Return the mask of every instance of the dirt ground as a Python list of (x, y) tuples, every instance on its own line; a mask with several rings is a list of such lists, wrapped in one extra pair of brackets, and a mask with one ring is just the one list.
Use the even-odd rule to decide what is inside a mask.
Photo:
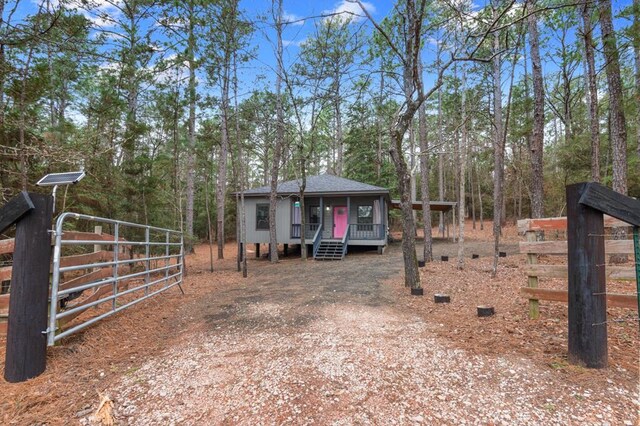
[[(104, 321), (50, 349), (47, 372), (23, 384), (0, 383), (0, 421), (4, 424), (90, 424), (102, 394), (113, 400), (115, 424), (147, 425), (168, 424), (502, 424), (587, 424), (640, 425), (639, 337), (637, 320), (609, 323), (609, 369), (591, 370), (567, 364), (567, 305), (541, 301), (541, 320), (528, 320), (528, 302), (518, 294), (527, 281), (520, 269), (526, 261), (517, 252), (518, 237), (513, 229), (506, 229), (498, 278), (490, 278), (490, 225), (483, 231), (468, 229), (465, 271), (456, 270), (457, 247), (444, 240), (435, 240), (434, 256), (450, 255), (451, 262), (436, 261), (421, 269), (425, 297), (412, 297), (403, 285), (401, 249), (396, 242), (381, 256), (374, 251), (353, 251), (341, 262), (303, 262), (293, 255), (274, 265), (249, 253), (249, 278), (244, 279), (236, 272), (235, 245), (226, 246), (225, 261), (215, 261), (215, 273), (209, 272), (209, 247), (200, 245), (188, 260), (189, 274), (184, 285), (184, 297), (176, 289)], [(497, 314), (489, 318), (477, 318), (476, 305), (494, 305)], [(443, 305), (433, 303), (433, 293), (449, 293), (452, 303)], [(629, 318), (633, 312), (610, 308), (610, 320)]]

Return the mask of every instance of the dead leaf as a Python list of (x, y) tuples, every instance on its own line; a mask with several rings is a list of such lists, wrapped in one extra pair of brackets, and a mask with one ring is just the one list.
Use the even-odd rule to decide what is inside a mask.
[(115, 419), (113, 415), (113, 402), (108, 395), (99, 394), (100, 398), (100, 402), (97, 410), (93, 417), (95, 423), (103, 426), (113, 426), (115, 423)]

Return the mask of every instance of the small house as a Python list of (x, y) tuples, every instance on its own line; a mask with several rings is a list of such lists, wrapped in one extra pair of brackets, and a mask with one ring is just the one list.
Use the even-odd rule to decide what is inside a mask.
[[(277, 185), (276, 233), (278, 243), (288, 245), (301, 244), (301, 235), (304, 231), (305, 241), (314, 257), (319, 260), (342, 259), (347, 253), (349, 246), (376, 246), (381, 254), (387, 245), (388, 225), (389, 192), (387, 189), (327, 174), (307, 177), (304, 195), (304, 203), (300, 203), (300, 180), (292, 180)], [(260, 243), (269, 243), (269, 204), (270, 186), (265, 186), (245, 191), (246, 244), (256, 244), (257, 256)], [(301, 223), (301, 208), (304, 204), (306, 223), (303, 230)]]

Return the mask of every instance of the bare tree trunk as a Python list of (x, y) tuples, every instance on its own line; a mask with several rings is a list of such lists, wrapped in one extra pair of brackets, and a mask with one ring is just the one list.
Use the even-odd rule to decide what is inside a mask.
[[(0, 44), (0, 140), (4, 141), (5, 125), (5, 87), (7, 72), (5, 60), (5, 51), (6, 47), (4, 44)], [(0, 31), (5, 32), (5, 25), (4, 12), (6, 0), (0, 0)]]
[[(501, 215), (500, 219), (501, 227), (500, 233), (502, 236), (502, 229), (506, 224), (506, 200), (507, 198), (505, 194), (505, 183), (504, 170), (503, 173), (502, 180), (503, 178), (502, 185), (503, 190), (502, 199)], [(506, 125), (503, 125), (503, 130), (506, 135)], [(506, 144), (503, 140), (503, 145), (506, 151)], [(504, 153), (503, 155), (503, 165), (504, 163)]]
[(600, 20), (605, 60), (610, 102), (611, 126), (611, 141), (613, 156), (613, 189), (622, 194), (627, 194), (627, 157), (626, 152), (627, 144), (626, 121), (624, 114), (623, 99), (623, 89), (620, 71), (619, 56), (612, 20), (612, 9), (610, 0), (597, 0), (600, 13)]
[(270, 254), (270, 260), (273, 264), (278, 261), (276, 222), (277, 200), (277, 186), (281, 152), (284, 141), (284, 117), (282, 101), (282, 80), (284, 71), (283, 60), (282, 26), (283, 0), (272, 0), (272, 7), (277, 3), (277, 11), (274, 11), (275, 24), (277, 35), (277, 45), (276, 58), (277, 64), (276, 87), (276, 113), (277, 117), (276, 130), (276, 140), (271, 168), (270, 193), (269, 218)]
[(472, 217), (472, 229), (475, 230), (476, 228), (476, 215), (475, 198), (473, 180), (473, 162), (471, 159), (468, 166), (469, 168), (469, 183), (471, 203)]
[[(417, 193), (416, 176), (415, 172), (416, 168), (415, 145), (415, 140), (414, 123), (412, 119), (407, 130), (407, 134), (409, 146), (409, 163), (408, 168), (410, 176), (410, 185), (411, 201), (416, 201)], [(412, 95), (412, 82), (411, 69), (405, 67), (403, 75), (404, 83), (405, 98), (410, 99)], [(412, 212), (414, 223), (417, 222), (417, 215), (415, 211)]]
[[(444, 146), (442, 118), (442, 87), (438, 87), (438, 109), (437, 113), (438, 141), (438, 148), (439, 152), (438, 157), (438, 193), (440, 202), (444, 200), (444, 153), (443, 155)], [(439, 230), (442, 238), (444, 238), (445, 224), (444, 212), (439, 212)], [(440, 43), (438, 43), (437, 50), (437, 66), (440, 67), (441, 63), (440, 58), (441, 50)]]
[[(180, 187), (180, 175), (179, 152), (179, 119), (180, 97), (179, 87), (176, 87), (173, 94), (172, 138), (173, 159), (172, 182), (173, 194), (174, 200), (181, 200)], [(181, 219), (182, 215), (180, 202), (176, 202), (174, 212), (175, 216), (174, 221), (177, 227), (182, 225)]]
[(405, 275), (405, 286), (412, 288), (421, 288), (420, 279), (415, 248), (415, 223), (413, 217), (413, 210), (411, 196), (411, 177), (406, 162), (402, 153), (402, 144), (406, 130), (411, 120), (406, 113), (399, 117), (392, 136), (392, 142), (393, 146), (390, 150), (391, 157), (394, 163), (398, 180), (398, 188), (400, 195), (400, 203), (403, 226), (402, 246), (403, 252)]
[(384, 69), (381, 60), (380, 79), (379, 96), (378, 107), (378, 111), (376, 121), (377, 140), (376, 163), (376, 174), (378, 179), (382, 178), (381, 177), (382, 165), (382, 157), (383, 135), (382, 129), (383, 117), (383, 103), (384, 81)]
[(465, 186), (466, 179), (465, 174), (467, 144), (467, 130), (466, 91), (466, 70), (462, 66), (462, 91), (461, 100), (462, 118), (461, 139), (458, 140), (459, 145), (458, 149), (459, 179), (459, 225), (458, 252), (457, 269), (461, 270), (465, 267), (464, 244), (465, 212), (466, 191)]
[[(520, 171), (517, 182), (518, 186), (517, 193), (517, 217), (515, 221), (514, 220), (514, 225), (517, 224), (517, 220), (522, 218), (522, 204), (523, 196), (522, 198), (523, 186), (523, 175)], [(518, 153), (519, 159), (519, 163), (522, 164), (522, 155), (520, 149)]]
[(21, 187), (24, 192), (28, 189), (28, 171), (26, 147), (25, 133), (26, 131), (26, 110), (27, 80), (34, 49), (32, 45), (29, 50), (26, 60), (21, 73), (22, 80), (19, 101), (19, 151), (20, 169)]
[[(403, 42), (403, 76), (409, 76), (412, 83), (412, 96), (407, 98), (397, 114), (392, 128), (390, 154), (395, 167), (400, 199), (401, 214), (403, 221), (403, 238), (402, 242), (405, 276), (405, 286), (415, 289), (421, 288), (420, 276), (415, 248), (415, 226), (411, 196), (411, 177), (403, 151), (403, 142), (405, 134), (412, 122), (414, 116), (422, 104), (442, 83), (442, 76), (445, 68), (441, 69), (433, 89), (425, 95), (420, 68), (420, 59), (422, 28), (426, 6), (426, 1), (422, 0), (416, 3), (412, 0), (405, 0), (405, 28), (407, 36)], [(360, 0), (355, 0), (369, 20), (374, 21)], [(396, 52), (400, 52), (396, 46), (392, 46)], [(377, 30), (382, 31), (378, 25)]]
[[(49, 105), (50, 125), (53, 129), (56, 125), (56, 117), (57, 119), (55, 104), (55, 97), (54, 95), (55, 91), (54, 87), (53, 68), (53, 62), (51, 46), (51, 41), (49, 37), (46, 38), (47, 62), (49, 77)], [(51, 0), (46, 0), (46, 13), (48, 14), (52, 13), (51, 8)]]
[(633, 38), (634, 53), (635, 71), (635, 81), (636, 89), (635, 87), (636, 111), (636, 127), (637, 149), (637, 153), (638, 161), (640, 161), (640, 0), (633, 0), (633, 13), (634, 17), (633, 22), (633, 32), (632, 30)]
[(480, 230), (484, 230), (484, 220), (483, 211), (482, 194), (482, 190), (481, 186), (480, 177), (477, 172), (477, 166), (476, 168), (476, 174), (477, 180), (478, 194), (479, 214), (480, 226)]
[(126, 30), (126, 37), (129, 43), (128, 48), (124, 56), (123, 73), (123, 79), (126, 83), (127, 99), (127, 106), (125, 122), (125, 130), (124, 139), (122, 143), (123, 155), (125, 166), (125, 173), (129, 175), (128, 178), (133, 179), (132, 172), (133, 165), (131, 163), (135, 158), (135, 153), (137, 145), (138, 134), (137, 129), (137, 110), (139, 85), (136, 76), (136, 48), (139, 37), (138, 32), (138, 6), (135, 2), (127, 7), (126, 7), (129, 26)]
[(234, 51), (233, 58), (234, 106), (235, 113), (234, 116), (236, 141), (238, 153), (238, 175), (240, 196), (239, 211), (239, 218), (235, 221), (240, 223), (239, 242), (240, 240), (240, 254), (241, 260), (240, 265), (244, 279), (248, 276), (247, 265), (246, 230), (246, 213), (244, 192), (246, 187), (244, 153), (242, 139), (240, 133), (240, 120), (238, 104), (238, 84), (237, 71), (238, 67), (237, 62), (237, 51)]
[(586, 67), (585, 71), (587, 79), (586, 85), (588, 90), (588, 103), (590, 127), (591, 145), (591, 179), (595, 182), (600, 182), (600, 130), (598, 112), (598, 98), (596, 74), (594, 50), (592, 12), (593, 9), (591, 0), (584, 0), (581, 8), (583, 24), (583, 37), (585, 53), (585, 61)]
[[(535, 14), (528, 15), (528, 26), (531, 55), (533, 84), (534, 104), (533, 124), (532, 135), (529, 148), (531, 156), (532, 177), (531, 182), (531, 198), (532, 218), (543, 218), (544, 210), (544, 186), (543, 163), (544, 141), (544, 86), (539, 47), (539, 39), (537, 25), (537, 19)], [(531, 0), (531, 8), (535, 9), (537, 1)]]
[(300, 186), (300, 211), (301, 215), (300, 224), (300, 233), (301, 255), (301, 260), (307, 260), (308, 255), (307, 252), (305, 231), (306, 227), (306, 206), (305, 199), (304, 195), (306, 187), (306, 177), (305, 162), (303, 159), (301, 168), (302, 176), (302, 183)]
[(208, 237), (210, 257), (210, 271), (213, 272), (214, 270), (213, 242), (213, 229), (211, 221), (211, 217), (209, 197), (209, 187), (210, 177), (208, 173), (206, 177), (205, 188), (205, 204), (207, 219), (208, 233), (207, 231)]
[[(499, 32), (495, 32), (493, 39), (493, 52), (494, 56), (492, 60), (493, 73), (494, 113), (493, 117), (494, 125), (494, 138), (493, 142), (494, 158), (494, 186), (493, 195), (494, 201), (493, 224), (494, 248), (494, 258), (492, 276), (497, 275), (497, 268), (503, 204), (504, 156), (503, 122), (502, 111), (502, 82), (500, 46)], [(497, 17), (497, 11), (494, 6), (493, 13), (495, 20)]]
[[(598, 4), (605, 62), (605, 68), (607, 77), (609, 97), (610, 125), (610, 137), (612, 152), (612, 168), (613, 172), (612, 185), (613, 190), (622, 194), (627, 195), (627, 142), (626, 121), (624, 113), (624, 104), (623, 89), (620, 71), (619, 56), (612, 20), (612, 9), (610, 0), (598, 0)], [(614, 239), (626, 239), (626, 233), (624, 228), (614, 228), (613, 233)], [(627, 259), (627, 255), (612, 255), (610, 259), (612, 263), (624, 263)]]
[(220, 156), (218, 159), (218, 179), (216, 195), (217, 219), (217, 246), (218, 250), (217, 259), (224, 259), (225, 231), (225, 218), (226, 196), (227, 170), (229, 143), (229, 125), (228, 121), (229, 103), (229, 66), (223, 66), (221, 110), (221, 137)]
[(189, 253), (193, 252), (194, 237), (193, 232), (194, 208), (194, 191), (195, 169), (195, 144), (196, 102), (196, 71), (195, 48), (196, 43), (195, 36), (195, 15), (194, 0), (188, 2), (189, 19), (188, 40), (188, 57), (189, 79), (188, 87), (189, 99), (188, 141), (187, 158), (186, 202), (186, 233), (187, 237), (186, 252)]
[(420, 155), (421, 191), (424, 241), (423, 254), (423, 258), (425, 262), (431, 262), (433, 259), (432, 244), (432, 228), (430, 202), (430, 188), (429, 179), (430, 171), (429, 146), (427, 134), (427, 129), (425, 104), (422, 104), (418, 111)]
[(335, 76), (335, 85), (336, 85), (334, 102), (336, 117), (336, 137), (337, 157), (337, 161), (336, 165), (335, 170), (337, 176), (342, 176), (344, 167), (344, 139), (343, 134), (341, 110), (340, 87), (340, 75)]
[[(495, 130), (494, 151), (494, 221), (493, 225), (494, 239), (494, 259), (492, 273), (492, 277), (497, 276), (497, 268), (499, 252), (499, 244), (503, 225), (506, 221), (506, 206), (504, 194), (504, 164), (507, 129), (509, 123), (513, 90), (513, 85), (518, 55), (512, 55), (511, 71), (508, 96), (506, 104), (507, 108), (505, 119), (503, 124), (502, 115), (501, 61), (500, 48), (500, 41), (498, 32), (494, 32), (494, 56), (492, 61), (494, 76), (494, 124)], [(519, 52), (519, 47), (523, 37), (523, 31), (519, 28), (515, 51)], [(494, 19), (496, 19), (497, 9), (492, 5)]]

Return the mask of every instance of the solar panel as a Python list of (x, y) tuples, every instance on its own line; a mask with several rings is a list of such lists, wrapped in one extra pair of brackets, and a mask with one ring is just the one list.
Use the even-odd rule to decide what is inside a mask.
[(36, 184), (38, 186), (46, 186), (63, 185), (74, 184), (80, 181), (85, 175), (85, 171), (79, 171), (75, 172), (52, 173), (45, 176), (39, 180)]

